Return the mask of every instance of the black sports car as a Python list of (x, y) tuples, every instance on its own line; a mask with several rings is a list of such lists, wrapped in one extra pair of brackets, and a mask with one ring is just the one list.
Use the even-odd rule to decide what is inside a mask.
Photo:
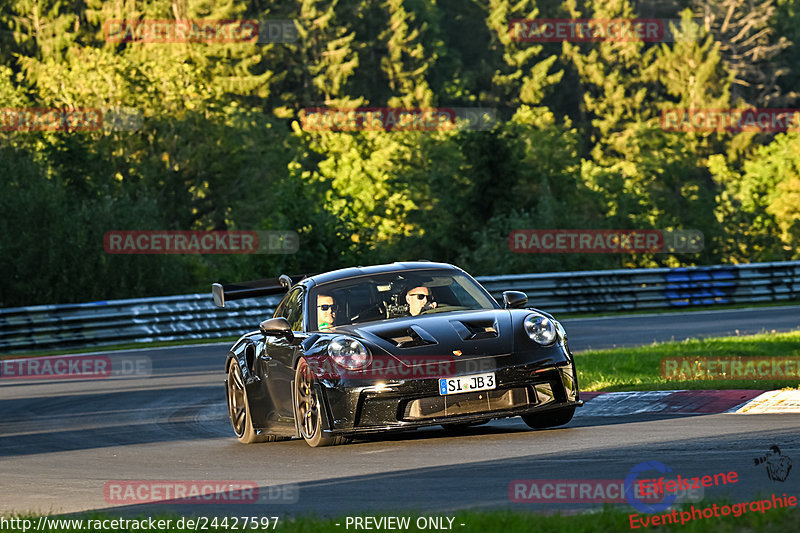
[(358, 435), (439, 425), (454, 431), (499, 418), (519, 416), (533, 429), (567, 424), (580, 404), (574, 361), (563, 326), (547, 313), (526, 307), (527, 295), (518, 291), (503, 292), (503, 309), (483, 287), (463, 270), (445, 263), (405, 262), (367, 267), (349, 268), (303, 278), (295, 284), (290, 277), (231, 285), (213, 284), (212, 293), (216, 304), (223, 308), (226, 300), (286, 292), (273, 317), (260, 323), (259, 330), (243, 335), (230, 350), (226, 363), (226, 393), (230, 420), (240, 442), (249, 443), (301, 436), (313, 447), (344, 443)]

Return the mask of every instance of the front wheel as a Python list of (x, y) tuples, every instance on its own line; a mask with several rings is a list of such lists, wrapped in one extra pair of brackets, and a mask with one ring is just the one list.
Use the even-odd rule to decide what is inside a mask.
[(344, 437), (324, 437), (322, 430), (321, 404), (314, 387), (314, 378), (305, 359), (299, 359), (295, 375), (295, 417), (301, 435), (309, 446), (314, 447), (331, 446), (348, 443), (348, 439)]
[(571, 421), (574, 415), (575, 410), (575, 406), (572, 406), (541, 413), (528, 414), (520, 416), (523, 420), (530, 428), (539, 429), (564, 425)]

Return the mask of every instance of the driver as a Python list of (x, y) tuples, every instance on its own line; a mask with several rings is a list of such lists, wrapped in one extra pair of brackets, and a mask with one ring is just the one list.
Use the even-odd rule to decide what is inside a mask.
[(335, 318), (335, 306), (333, 297), (328, 295), (320, 295), (317, 296), (317, 322), (319, 331), (324, 331), (333, 327)]
[(428, 287), (421, 286), (410, 289), (405, 297), (409, 307), (410, 316), (417, 316), (424, 310), (436, 308), (437, 304), (433, 301)]

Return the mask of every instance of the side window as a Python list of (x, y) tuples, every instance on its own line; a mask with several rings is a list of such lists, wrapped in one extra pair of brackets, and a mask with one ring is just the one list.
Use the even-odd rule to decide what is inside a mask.
[(282, 301), (277, 308), (274, 317), (285, 317), (291, 325), (293, 331), (303, 331), (303, 291), (301, 287), (297, 287), (288, 294)]
[[(467, 291), (464, 287), (457, 283), (452, 283), (447, 287), (445, 289), (447, 294), (442, 296), (441, 301), (445, 301), (448, 305), (479, 306), (475, 300)], [(453, 295), (455, 303), (451, 303), (450, 301), (446, 301), (450, 295)]]
[(273, 315), (273, 318), (282, 317), (286, 317), (287, 302), (289, 299), (289, 294), (287, 294), (281, 301), (277, 307)]

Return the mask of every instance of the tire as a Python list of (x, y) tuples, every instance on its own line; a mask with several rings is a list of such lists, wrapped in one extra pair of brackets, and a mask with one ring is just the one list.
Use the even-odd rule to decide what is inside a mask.
[(470, 429), (474, 427), (482, 425), (487, 423), (491, 420), (482, 420), (482, 421), (462, 423), (455, 423), (441, 424), (442, 428), (451, 433), (456, 434), (462, 434), (466, 432)]
[(523, 415), (521, 417), (526, 424), (531, 428), (538, 429), (553, 427), (564, 425), (570, 422), (574, 415), (575, 410), (574, 406), (547, 412)]
[(348, 438), (339, 436), (333, 437), (324, 437), (322, 431), (321, 404), (314, 386), (315, 381), (305, 359), (301, 358), (298, 363), (295, 374), (294, 384), (295, 390), (293, 395), (295, 399), (294, 414), (301, 436), (309, 446), (314, 447), (334, 446), (349, 442)]
[(248, 444), (262, 442), (272, 442), (278, 440), (277, 436), (258, 434), (253, 427), (246, 390), (240, 367), (235, 359), (231, 359), (228, 368), (226, 384), (226, 393), (229, 418), (239, 443)]

